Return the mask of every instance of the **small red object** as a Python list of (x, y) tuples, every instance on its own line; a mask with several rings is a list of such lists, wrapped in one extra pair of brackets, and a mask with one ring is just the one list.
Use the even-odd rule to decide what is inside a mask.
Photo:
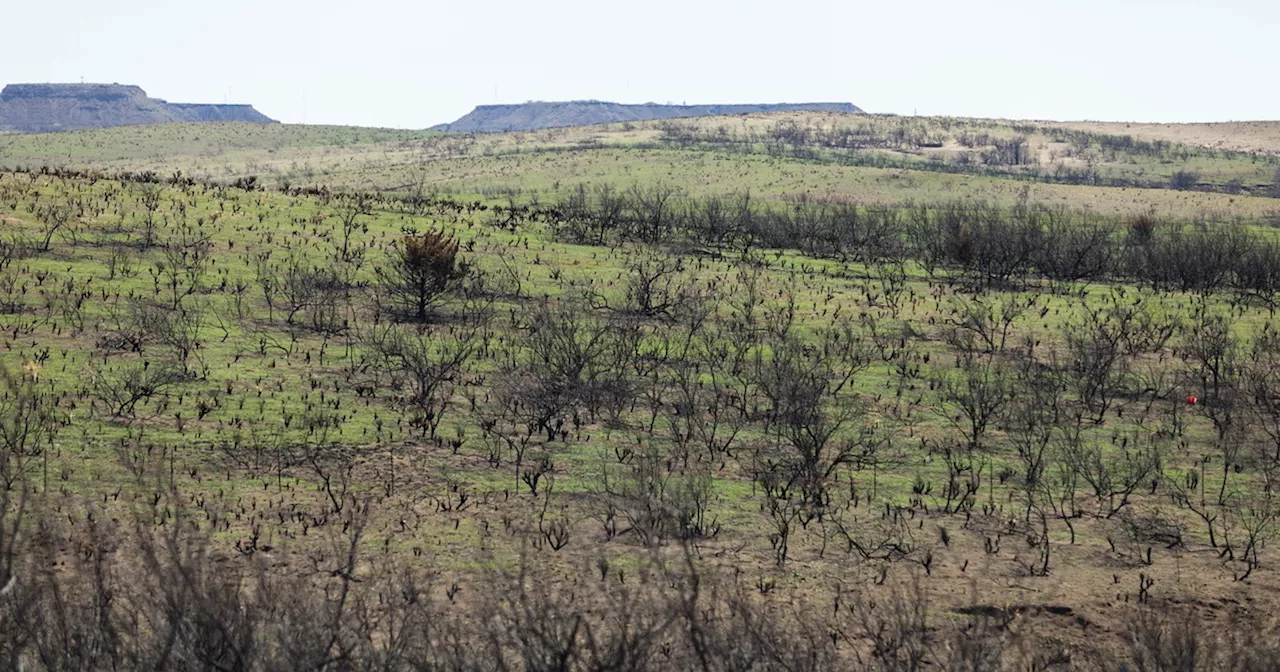
[(1198, 403), (1198, 399), (1195, 395), (1186, 396), (1186, 400), (1189, 405), (1195, 405)]

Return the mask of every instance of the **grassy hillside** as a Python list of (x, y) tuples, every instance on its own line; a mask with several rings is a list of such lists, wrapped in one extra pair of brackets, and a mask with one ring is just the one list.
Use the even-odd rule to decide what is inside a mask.
[(1130, 135), (1138, 139), (1162, 141), (1227, 150), (1273, 154), (1280, 152), (1280, 121), (1247, 121), (1243, 122), (1232, 122), (1189, 124), (1160, 124), (1097, 122), (1049, 122), (1048, 126), (1097, 133), (1116, 135)]
[(253, 174), (265, 184), (313, 185), (400, 190), (475, 192), (517, 188), (556, 199), (582, 181), (628, 182), (667, 179), (693, 194), (751, 190), (771, 200), (799, 193), (878, 204), (983, 199), (1007, 204), (1025, 194), (1032, 202), (1111, 214), (1155, 212), (1164, 217), (1262, 220), (1280, 211), (1272, 196), (1280, 159), (1245, 139), (1240, 149), (1217, 148), (1149, 134), (1123, 134), (1124, 125), (1077, 127), (1059, 124), (814, 113), (779, 113), (469, 136), (353, 128), (237, 125), (172, 125), (62, 134), (0, 136), (0, 166), (58, 165), (155, 172), (163, 177), (179, 170), (191, 177), (226, 182)]
[[(1267, 225), (1280, 202), (1261, 193), (1274, 159), (1189, 145), (1150, 147), (1090, 134), (1062, 143), (1051, 127), (998, 122), (826, 115), (782, 115), (473, 137), (349, 128), (178, 126), (0, 138), (0, 163), (77, 169), (0, 171), (0, 478), (0, 570), (23, 579), (0, 615), (0, 645), (63, 651), (72, 626), (92, 634), (99, 668), (116, 648), (107, 632), (167, 633), (190, 661), (251, 649), (259, 666), (304, 667), (333, 653), (402, 670), (501, 658), (524, 670), (549, 647), (570, 652), (575, 668), (619, 666), (611, 651), (683, 668), (734, 669), (735, 655), (769, 669), (897, 669), (918, 658), (947, 669), (977, 658), (1012, 669), (1116, 669), (1174, 649), (1169, 639), (1217, 642), (1209, 669), (1272, 653), (1280, 580), (1274, 569), (1280, 510), (1272, 488), (1278, 469), (1280, 243)], [(1020, 135), (1039, 164), (980, 159)], [(1106, 185), (1071, 183), (1052, 167), (1090, 161)], [(1196, 182), (1172, 189), (1176, 172), (1196, 172)], [(199, 604), (192, 618), (165, 605)]]

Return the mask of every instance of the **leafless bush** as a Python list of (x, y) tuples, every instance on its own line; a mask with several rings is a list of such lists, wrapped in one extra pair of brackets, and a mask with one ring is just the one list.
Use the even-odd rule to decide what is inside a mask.
[(650, 243), (660, 243), (670, 239), (672, 233), (681, 228), (682, 213), (677, 206), (678, 191), (674, 188), (663, 184), (655, 184), (647, 187), (635, 184), (628, 191), (629, 217), (627, 223), (628, 235), (634, 239)]
[(187, 379), (182, 367), (175, 362), (163, 360), (142, 360), (123, 364), (113, 369), (96, 370), (91, 373), (90, 386), (94, 399), (103, 405), (109, 416), (129, 420), (136, 419), (138, 404), (153, 398)]
[(209, 266), (213, 249), (212, 234), (204, 228), (204, 220), (192, 224), (184, 215), (172, 228), (170, 233), (162, 242), (164, 258), (149, 270), (153, 283), (153, 291), (156, 296), (167, 290), (169, 307), (174, 310), (180, 308), (186, 298), (204, 290), (204, 278)]
[(970, 353), (980, 351), (989, 354), (1004, 352), (1012, 325), (1028, 310), (1035, 307), (1037, 297), (1016, 295), (995, 299), (982, 296), (967, 297), (957, 296), (945, 320), (948, 328), (944, 336), (950, 345), (960, 351)]
[(322, 265), (313, 265), (301, 259), (291, 258), (284, 265), (275, 281), (280, 290), (277, 301), (282, 304), (286, 322), (291, 325), (300, 322), (313, 330), (323, 333), (339, 333), (348, 325), (343, 310), (349, 286), (333, 267)]
[(1163, 452), (1160, 445), (1152, 437), (1139, 435), (1117, 437), (1110, 445), (1088, 438), (1081, 431), (1069, 432), (1062, 445), (1062, 459), (1092, 491), (1097, 507), (1096, 516), (1110, 518), (1130, 504), (1134, 493), (1154, 480), (1161, 471)]
[(1150, 297), (1140, 296), (1130, 299), (1120, 292), (1111, 295), (1103, 305), (1085, 310), (1080, 321), (1066, 331), (1066, 352), (1060, 364), (1070, 379), (1085, 413), (1092, 414), (1094, 422), (1100, 424), (1119, 396), (1127, 391), (1131, 381), (1132, 364), (1135, 358), (1145, 353), (1159, 352), (1174, 334), (1179, 323), (1178, 319), (1161, 315), (1150, 304)]
[[(679, 472), (676, 462), (650, 442), (628, 455), (625, 463), (615, 468), (605, 463), (601, 477), (597, 517), (604, 526), (606, 537), (632, 535), (643, 545), (656, 545), (670, 539), (696, 539), (715, 536), (720, 528), (710, 509), (716, 501), (710, 474), (697, 470)], [(616, 527), (620, 522), (626, 527)]]
[(372, 343), (381, 358), (380, 367), (392, 383), (393, 388), (408, 387), (403, 399), (404, 406), (412, 410), (411, 425), (419, 427), (430, 439), (435, 439), (440, 425), (451, 403), (455, 387), (462, 381), (468, 362), (481, 343), (481, 326), (466, 326), (434, 331), (394, 327), (376, 331)]
[(58, 233), (66, 230), (74, 224), (73, 220), (76, 215), (75, 209), (71, 203), (65, 201), (61, 202), (53, 202), (36, 209), (35, 213), (41, 225), (39, 240), (36, 250), (40, 252), (48, 252), (51, 248), (52, 239)]
[(1116, 227), (1107, 223), (1090, 221), (1074, 222), (1063, 212), (1049, 212), (1047, 217), (1042, 245), (1036, 253), (1033, 263), (1037, 270), (1053, 282), (1064, 283), (1101, 279), (1115, 271), (1117, 248), (1115, 243)]
[(588, 297), (593, 307), (629, 314), (637, 317), (672, 319), (675, 313), (697, 299), (694, 280), (686, 270), (683, 260), (678, 257), (661, 253), (637, 252), (627, 264), (622, 274), (623, 294), (622, 300), (611, 302), (605, 292), (593, 291)]
[[(42, 390), (38, 382), (39, 366), (32, 361), (21, 374), (12, 372), (6, 367), (0, 368), (0, 484), (7, 491), (20, 484), (35, 460), (47, 450), (59, 428), (56, 400), (48, 390)], [(0, 538), (0, 562), (3, 562), (4, 541)]]
[(610, 237), (622, 230), (627, 220), (630, 206), (627, 194), (608, 183), (601, 183), (590, 189), (581, 183), (559, 207), (561, 216), (556, 223), (558, 234), (571, 242), (604, 245)]

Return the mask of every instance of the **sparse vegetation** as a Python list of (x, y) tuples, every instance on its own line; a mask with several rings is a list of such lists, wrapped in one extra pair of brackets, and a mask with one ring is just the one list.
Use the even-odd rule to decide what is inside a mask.
[[(157, 170), (147, 144), (176, 142), (185, 127), (68, 134), (51, 139), (48, 154), (114, 138), (80, 166), (0, 171), (0, 664), (13, 669), (1120, 669), (1267, 669), (1275, 653), (1277, 501), (1280, 247), (1260, 219), (1266, 157), (1030, 124), (818, 115), (687, 121), (631, 124), (626, 146), (599, 128), (485, 138), (342, 129), (208, 127), (248, 156), (267, 146), (286, 158), (333, 150), (357, 168), (205, 164), (171, 151)], [(1061, 151), (1095, 159), (1112, 153), (1149, 174), (1100, 160), (1089, 177), (1068, 176)], [(22, 138), (3, 138), (9, 162), (30, 160)], [(349, 170), (397, 189), (352, 190)], [(495, 168), (488, 176), (448, 177), (458, 165)], [(416, 176), (402, 181), (397, 157), (415, 156)], [(1115, 207), (1083, 209), (1080, 193), (1111, 200)], [(860, 186), (894, 184), (860, 199)], [(951, 160), (926, 157), (959, 146)]]

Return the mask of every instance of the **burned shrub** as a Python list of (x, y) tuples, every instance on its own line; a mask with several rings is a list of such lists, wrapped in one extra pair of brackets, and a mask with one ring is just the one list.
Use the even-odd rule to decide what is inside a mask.
[(445, 231), (429, 231), (422, 234), (405, 236), (391, 254), (387, 264), (378, 270), (386, 300), (403, 315), (419, 321), (427, 320), (434, 306), (446, 295), (457, 288), (470, 271), (470, 265), (458, 258), (459, 242)]

